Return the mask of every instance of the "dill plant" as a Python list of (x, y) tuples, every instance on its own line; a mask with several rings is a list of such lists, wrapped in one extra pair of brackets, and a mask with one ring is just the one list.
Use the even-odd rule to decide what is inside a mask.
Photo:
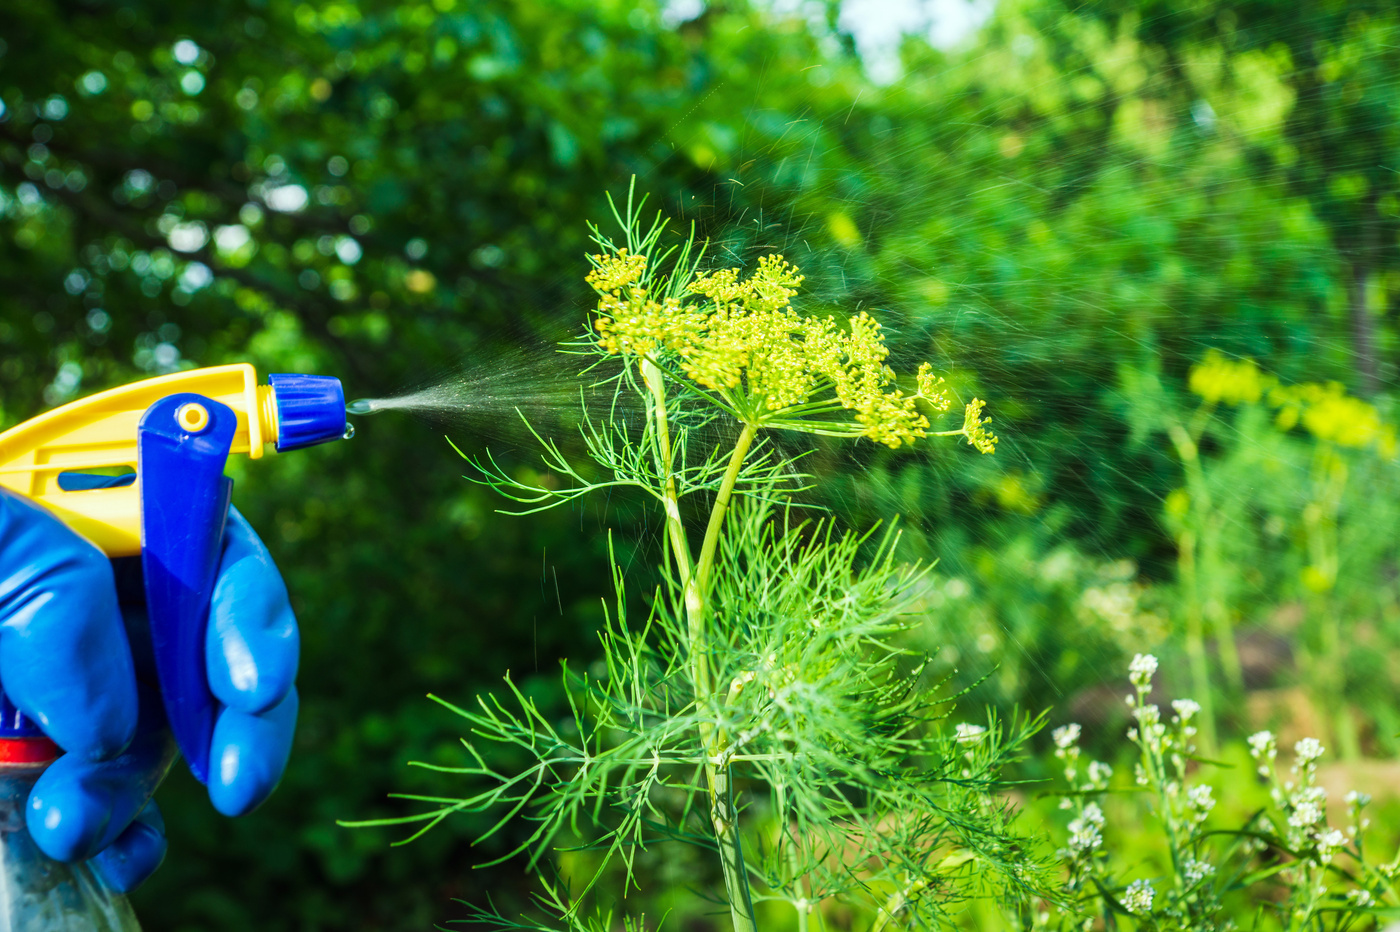
[[(466, 781), (460, 797), (406, 797), (430, 804), (426, 812), (361, 824), (422, 824), (414, 837), (458, 811), (494, 814), (483, 840), (514, 822), (524, 839), (499, 860), (525, 854), (540, 886), (531, 916), (507, 917), (491, 905), (474, 907), (470, 922), (511, 929), (610, 928), (603, 890), (614, 898), (641, 891), (637, 858), (660, 845), (689, 845), (717, 861), (734, 930), (752, 932), (762, 920), (804, 930), (833, 903), (860, 911), (873, 927), (940, 924), (956, 901), (982, 894), (1021, 898), (1047, 891), (1047, 868), (1014, 829), (1000, 774), (1040, 722), (1022, 717), (954, 728), (944, 722), (953, 699), (928, 680), (924, 660), (897, 646), (923, 571), (897, 561), (893, 532), (846, 533), (829, 519), (801, 520), (794, 496), (808, 480), (765, 435), (774, 429), (902, 446), (928, 436), (960, 437), (985, 454), (996, 448), (978, 398), (963, 406), (961, 426), (935, 430), (930, 420), (953, 407), (948, 392), (926, 363), (905, 392), (889, 365), (880, 325), (864, 313), (845, 321), (801, 315), (790, 306), (803, 277), (780, 256), (765, 256), (749, 276), (736, 269), (706, 270), (694, 237), (663, 249), (664, 220), (643, 224), (629, 192), (619, 243), (592, 228), (599, 249), (586, 280), (599, 296), (590, 328), (569, 349), (590, 356), (589, 369), (612, 388), (610, 404), (583, 404), (583, 439), (591, 464), (574, 463), (559, 445), (535, 432), (554, 480), (532, 484), (512, 476), (489, 455), (467, 458), (475, 478), (517, 503), (516, 515), (556, 507), (601, 490), (635, 488), (654, 503), (666, 544), (666, 563), (653, 590), (634, 593), (614, 563), (615, 601), (600, 632), (605, 675), (563, 675), (572, 715), (560, 726), (507, 676), (505, 692), (457, 709), (471, 733), (463, 766), (435, 768)], [(585, 876), (562, 876), (557, 855), (569, 848), (589, 851), (596, 867)], [(524, 754), (524, 767), (499, 766), (493, 746)]]

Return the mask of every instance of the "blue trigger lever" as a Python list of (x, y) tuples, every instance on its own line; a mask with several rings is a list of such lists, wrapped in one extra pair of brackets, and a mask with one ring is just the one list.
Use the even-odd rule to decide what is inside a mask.
[(172, 733), (194, 776), (202, 783), (208, 783), (210, 745), (219, 705), (211, 693), (206, 672), (205, 643), (211, 597), (220, 562), (233, 482), (223, 474), (237, 425), (236, 413), (228, 406), (199, 394), (181, 392), (153, 403), (142, 416), (138, 428), (138, 473), (140, 487), (142, 562), (152, 643), (162, 697)]

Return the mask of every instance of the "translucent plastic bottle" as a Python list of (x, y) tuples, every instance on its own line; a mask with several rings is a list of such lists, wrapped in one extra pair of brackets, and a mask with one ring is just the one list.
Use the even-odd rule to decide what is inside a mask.
[(66, 864), (49, 859), (34, 843), (26, 827), (25, 811), (29, 793), (40, 774), (60, 752), (0, 694), (0, 932), (139, 932), (140, 927), (125, 897), (111, 890), (85, 863)]

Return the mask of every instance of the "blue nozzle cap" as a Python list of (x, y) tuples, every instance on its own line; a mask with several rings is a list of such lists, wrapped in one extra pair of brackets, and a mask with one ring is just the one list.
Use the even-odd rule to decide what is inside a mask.
[(270, 374), (269, 379), (276, 406), (278, 433), (276, 448), (279, 452), (296, 449), (342, 438), (345, 434), (347, 425), (344, 395), (340, 381), (334, 377), (294, 374)]

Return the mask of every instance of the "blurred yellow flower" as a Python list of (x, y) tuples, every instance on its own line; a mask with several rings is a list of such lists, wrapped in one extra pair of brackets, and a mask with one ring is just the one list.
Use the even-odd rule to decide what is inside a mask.
[(1394, 458), (1398, 451), (1396, 427), (1382, 421), (1378, 410), (1372, 405), (1347, 393), (1340, 383), (1302, 383), (1290, 386), (1280, 385), (1275, 377), (1259, 370), (1252, 358), (1232, 361), (1213, 349), (1190, 371), (1189, 388), (1208, 403), (1242, 404), (1264, 401), (1277, 410), (1274, 421), (1279, 430), (1288, 431), (1300, 425), (1319, 440), (1354, 449), (1374, 448), (1383, 458)]
[(1251, 403), (1258, 402), (1265, 392), (1277, 382), (1274, 378), (1260, 371), (1253, 359), (1246, 358), (1238, 361), (1231, 361), (1216, 350), (1210, 349), (1203, 360), (1191, 369), (1189, 377), (1189, 387), (1192, 392), (1202, 397), (1208, 403), (1224, 403), (1234, 405), (1244, 402)]
[(1379, 447), (1383, 437), (1384, 427), (1374, 406), (1347, 394), (1339, 383), (1331, 382), (1326, 384), (1310, 383), (1278, 388), (1270, 393), (1269, 401), (1280, 408), (1277, 422), (1281, 428), (1289, 429), (1300, 421), (1305, 429), (1321, 440), (1352, 448)]

